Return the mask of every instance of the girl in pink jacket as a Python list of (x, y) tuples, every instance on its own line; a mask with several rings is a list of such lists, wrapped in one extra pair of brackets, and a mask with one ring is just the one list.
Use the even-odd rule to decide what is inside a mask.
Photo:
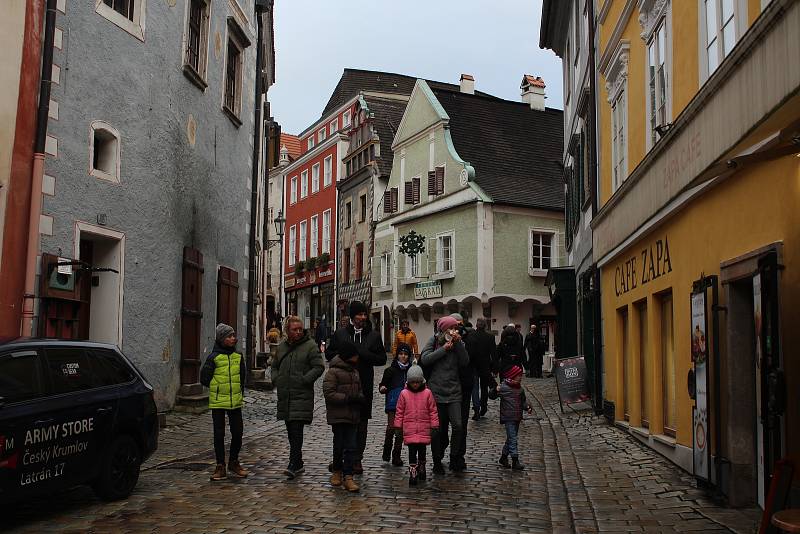
[(397, 402), (396, 411), (394, 422), (396, 428), (402, 429), (404, 442), (409, 448), (409, 486), (417, 485), (417, 480), (426, 480), (425, 462), (426, 456), (426, 446), (431, 443), (431, 430), (439, 428), (439, 421), (437, 407), (433, 394), (425, 385), (425, 381), (422, 369), (417, 365), (413, 365), (408, 371), (406, 380), (407, 386), (401, 393)]

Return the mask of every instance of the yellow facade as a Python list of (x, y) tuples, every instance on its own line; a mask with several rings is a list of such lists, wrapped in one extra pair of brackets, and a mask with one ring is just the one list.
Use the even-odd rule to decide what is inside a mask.
[[(782, 354), (788, 394), (783, 431), (783, 453), (800, 463), (800, 429), (790, 422), (800, 420), (798, 393), (800, 389), (800, 333), (794, 325), (800, 298), (800, 155), (790, 150), (780, 154), (770, 154), (717, 178), (712, 174), (697, 182), (708, 186), (680, 200), (678, 194), (657, 199), (643, 195), (640, 201), (654, 203), (653, 214), (632, 236), (621, 236), (599, 253), (595, 237), (595, 257), (601, 269), (605, 399), (614, 403), (615, 420), (691, 472), (694, 424), (692, 417), (694, 402), (687, 391), (687, 375), (692, 368), (690, 296), (693, 282), (705, 274), (725, 278), (725, 263), (774, 245), (782, 251), (779, 288)], [(611, 213), (618, 218), (625, 215), (614, 211), (624, 196), (657, 189), (636, 183), (660, 179), (662, 170), (645, 166), (645, 171), (637, 173), (637, 166), (656, 160), (648, 157), (647, 44), (643, 39), (637, 0), (601, 0), (599, 33), (600, 83), (598, 87), (600, 217), (593, 224), (595, 233), (601, 232)], [(703, 0), (671, 1), (666, 12), (669, 86), (667, 124), (683, 120), (683, 127), (691, 130), (690, 116), (704, 82), (701, 66), (704, 36), (700, 34)], [(625, 64), (627, 175), (636, 174), (634, 187), (613, 189), (612, 107), (608, 90), (614, 91), (614, 80), (603, 78), (611, 69), (602, 62), (627, 41), (628, 47)], [(718, 413), (711, 412), (711, 419), (735, 420), (737, 400), (724, 380), (730, 372), (728, 361), (739, 347), (728, 347), (735, 321), (720, 310), (720, 374), (723, 382), (710, 387), (719, 389), (721, 400)], [(777, 131), (800, 119), (800, 91), (764, 116), (759, 127), (751, 129), (731, 151), (757, 146), (760, 141), (770, 141), (771, 124), (780, 123)], [(738, 42), (744, 38), (746, 29), (757, 23), (762, 12), (762, 0), (740, 0), (735, 16), (743, 18)], [(724, 428), (718, 438), (725, 447), (735, 448)], [(729, 287), (720, 282), (721, 305), (725, 308)], [(702, 151), (713, 147), (713, 140), (701, 139)], [(758, 99), (760, 86), (754, 86), (749, 98)], [(735, 114), (738, 108), (730, 107), (726, 113)], [(746, 99), (736, 104), (751, 105)], [(731, 157), (722, 152), (720, 160)], [(663, 315), (671, 309), (671, 319)]]

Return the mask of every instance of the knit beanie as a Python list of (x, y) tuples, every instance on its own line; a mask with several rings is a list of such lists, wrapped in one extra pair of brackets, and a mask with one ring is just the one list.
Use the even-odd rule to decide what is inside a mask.
[(355, 300), (350, 303), (349, 308), (349, 315), (352, 320), (357, 314), (362, 313), (367, 313), (368, 311), (367, 307), (363, 303)]
[(519, 375), (523, 374), (523, 371), (521, 367), (516, 365), (514, 365), (509, 368), (503, 372), (503, 379), (511, 379)]
[(458, 321), (451, 316), (446, 316), (439, 319), (437, 323), (437, 327), (440, 332), (445, 332), (450, 329), (458, 325)]
[(344, 340), (337, 342), (338, 356), (344, 361), (348, 360), (354, 356), (359, 354), (359, 351), (355, 344), (347, 340)]
[(410, 358), (412, 356), (413, 352), (411, 348), (408, 344), (404, 343), (398, 343), (397, 345), (396, 352), (397, 354), (404, 353), (408, 354)]
[(219, 323), (216, 327), (216, 342), (221, 345), (226, 338), (231, 335), (235, 334), (235, 330), (230, 326), (223, 323)]
[(407, 383), (416, 382), (425, 383), (424, 374), (422, 368), (418, 365), (414, 365), (408, 370), (406, 379)]
[(462, 315), (458, 313), (453, 313), (449, 316), (455, 319), (459, 322), (464, 322), (464, 319)]

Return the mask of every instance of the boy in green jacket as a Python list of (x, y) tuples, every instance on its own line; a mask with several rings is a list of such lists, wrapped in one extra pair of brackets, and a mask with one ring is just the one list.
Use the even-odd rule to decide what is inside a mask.
[(226, 476), (224, 440), (225, 436), (225, 418), (227, 413), (231, 434), (231, 439), (228, 469), (236, 476), (241, 478), (246, 477), (248, 473), (240, 464), (238, 458), (242, 443), (243, 427), (242, 412), (243, 396), (246, 373), (244, 357), (236, 351), (236, 334), (233, 328), (227, 324), (219, 323), (216, 328), (216, 340), (214, 349), (208, 356), (200, 373), (200, 383), (209, 388), (209, 408), (211, 408), (214, 434), (214, 446), (217, 466), (211, 477), (212, 481), (224, 480)]

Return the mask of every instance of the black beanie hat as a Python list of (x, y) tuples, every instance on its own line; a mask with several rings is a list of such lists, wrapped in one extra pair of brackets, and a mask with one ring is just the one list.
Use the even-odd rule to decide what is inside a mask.
[(350, 303), (349, 308), (349, 315), (352, 320), (357, 314), (362, 313), (367, 313), (368, 311), (366, 306), (360, 301), (355, 300)]
[(398, 343), (396, 349), (396, 354), (398, 354), (402, 352), (404, 352), (410, 356), (414, 355), (412, 349), (408, 344), (404, 343)]
[(337, 343), (338, 347), (338, 356), (344, 361), (348, 360), (354, 356), (359, 354), (359, 351), (355, 344), (347, 340), (343, 340)]

